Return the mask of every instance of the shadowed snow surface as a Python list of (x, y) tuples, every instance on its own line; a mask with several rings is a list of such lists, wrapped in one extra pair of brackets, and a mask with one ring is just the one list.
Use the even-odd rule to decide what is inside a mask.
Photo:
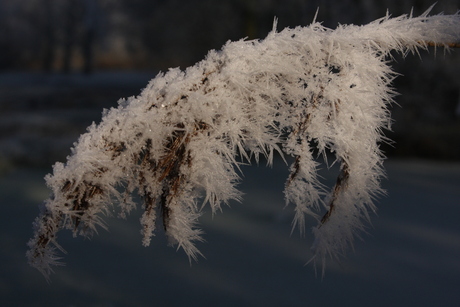
[[(413, 160), (389, 160), (385, 165), (389, 178), (382, 183), (389, 195), (379, 200), (377, 215), (372, 216), (373, 227), (369, 229), (369, 235), (363, 235), (364, 242), (356, 240), (354, 250), (339, 262), (329, 262), (324, 279), (317, 275), (311, 265), (304, 265), (312, 255), (309, 249), (312, 237), (309, 233), (302, 239), (296, 230), (290, 236), (293, 207), (284, 208), (283, 189), (288, 170), (282, 161), (276, 161), (273, 169), (262, 166), (244, 167), (241, 188), (245, 193), (243, 204), (234, 203), (213, 217), (208, 212), (200, 219), (206, 242), (197, 245), (206, 258), (190, 264), (184, 252), (167, 246), (165, 236), (160, 231), (153, 239), (150, 247), (142, 248), (139, 221), (140, 209), (126, 219), (107, 218), (109, 231), (102, 230), (89, 241), (80, 237), (73, 239), (69, 231), (60, 231), (58, 240), (68, 253), (65, 257), (66, 266), (56, 268), (49, 285), (38, 271), (28, 266), (25, 256), (26, 243), (32, 234), (31, 224), (38, 212), (37, 205), (49, 196), (42, 177), (50, 170), (30, 169), (14, 169), (0, 176), (0, 200), (3, 210), (0, 219), (1, 268), (0, 281), (0, 298), (2, 306), (391, 306), (457, 306), (460, 296), (460, 226), (458, 219), (460, 208), (460, 164)], [(332, 184), (338, 170), (332, 169), (322, 173), (327, 183)], [(307, 225), (314, 226), (315, 222), (307, 220)]]

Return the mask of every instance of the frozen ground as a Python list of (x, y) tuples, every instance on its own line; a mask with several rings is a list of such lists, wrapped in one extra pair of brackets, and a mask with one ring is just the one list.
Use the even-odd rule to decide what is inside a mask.
[[(66, 266), (57, 268), (49, 283), (36, 271), (28, 266), (25, 259), (26, 243), (32, 233), (31, 224), (38, 212), (37, 205), (49, 195), (42, 178), (49, 169), (16, 168), (0, 176), (0, 201), (3, 211), (0, 217), (0, 267), (0, 305), (5, 306), (284, 306), (445, 306), (457, 306), (460, 299), (460, 228), (460, 163), (448, 163), (419, 160), (400, 160), (390, 159), (386, 164), (389, 179), (383, 183), (389, 194), (378, 202), (378, 216), (373, 216), (373, 226), (363, 241), (356, 241), (354, 252), (350, 252), (340, 263), (329, 263), (324, 279), (316, 277), (312, 265), (304, 266), (310, 256), (311, 237), (300, 238), (296, 231), (290, 236), (291, 208), (283, 209), (283, 185), (288, 172), (280, 160), (272, 170), (263, 166), (244, 167), (245, 178), (241, 187), (246, 193), (243, 204), (234, 204), (212, 219), (207, 215), (203, 216), (202, 224), (207, 242), (198, 245), (206, 258), (190, 265), (185, 253), (166, 246), (164, 235), (159, 232), (148, 248), (141, 247), (139, 211), (125, 220), (109, 218), (109, 233), (103, 230), (91, 240), (73, 239), (68, 232), (60, 232), (60, 242), (68, 253), (65, 257)], [(333, 170), (325, 174), (326, 180), (332, 180), (335, 175)]]

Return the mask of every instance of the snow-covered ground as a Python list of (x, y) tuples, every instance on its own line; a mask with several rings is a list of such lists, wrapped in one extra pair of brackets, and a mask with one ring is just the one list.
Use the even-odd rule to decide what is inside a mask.
[[(241, 188), (245, 193), (244, 203), (234, 204), (213, 217), (206, 215), (201, 219), (207, 242), (198, 244), (206, 258), (190, 264), (185, 254), (168, 246), (160, 230), (149, 248), (142, 247), (139, 222), (140, 210), (124, 220), (108, 217), (109, 231), (100, 230), (99, 235), (89, 240), (73, 238), (67, 230), (60, 233), (60, 242), (68, 253), (64, 259), (66, 266), (57, 268), (49, 283), (34, 269), (27, 265), (25, 255), (27, 241), (32, 234), (31, 223), (38, 213), (37, 205), (49, 195), (42, 178), (50, 169), (16, 168), (0, 175), (0, 201), (3, 211), (0, 217), (0, 243), (1, 249), (0, 300), (2, 306), (306, 306), (458, 306), (460, 299), (460, 228), (460, 163), (389, 159), (386, 163), (388, 178), (383, 184), (389, 195), (378, 201), (378, 213), (372, 217), (373, 224), (363, 241), (357, 240), (353, 251), (339, 262), (331, 262), (328, 266), (324, 278), (315, 275), (313, 265), (305, 265), (311, 256), (310, 250), (311, 236), (301, 238), (296, 231), (290, 236), (292, 208), (284, 208), (282, 188), (287, 175), (287, 167), (279, 160), (271, 170), (263, 165), (243, 168), (244, 178)], [(324, 173), (325, 180), (331, 183), (336, 174), (335, 169)]]

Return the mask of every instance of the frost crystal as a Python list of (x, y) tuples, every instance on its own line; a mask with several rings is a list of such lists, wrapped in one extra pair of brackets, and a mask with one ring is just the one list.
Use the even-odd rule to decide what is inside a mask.
[[(148, 245), (160, 218), (170, 242), (182, 248), (192, 259), (200, 254), (194, 243), (201, 240), (201, 231), (195, 227), (203, 204), (209, 204), (213, 212), (231, 200), (240, 200), (241, 194), (234, 186), (239, 181), (238, 164), (264, 155), (271, 164), (274, 151), (294, 158), (285, 187), (286, 201), (295, 205), (295, 223), (303, 232), (306, 214), (316, 217), (319, 225), (313, 229), (315, 259), (323, 263), (328, 256), (336, 257), (344, 252), (368, 218), (368, 211), (375, 211), (373, 200), (381, 192), (380, 183), (383, 157), (378, 144), (384, 140), (381, 130), (390, 127), (390, 115), (387, 108), (394, 94), (390, 84), (395, 75), (386, 62), (392, 49), (405, 55), (431, 45), (447, 47), (459, 41), (460, 15), (438, 15), (428, 17), (428, 12), (419, 17), (403, 16), (396, 18), (385, 17), (364, 26), (342, 25), (333, 31), (316, 22), (307, 27), (287, 28), (278, 33), (275, 29), (263, 40), (229, 42), (219, 51), (210, 51), (204, 60), (185, 70), (172, 69), (155, 77), (139, 95), (119, 102), (119, 106), (105, 111), (100, 125), (93, 124), (74, 146), (66, 164), (55, 163), (53, 173), (45, 178), (52, 192), (35, 223), (35, 235), (30, 241), (27, 255), (30, 263), (47, 276), (58, 261), (53, 251), (60, 248), (56, 241), (56, 233), (63, 228), (71, 229), (74, 234), (91, 235), (98, 226), (104, 226), (102, 218), (116, 203), (123, 217), (136, 207), (132, 197), (136, 193), (142, 197), (144, 211), (141, 221), (144, 246)], [(313, 147), (321, 153), (332, 152), (342, 167), (333, 191), (327, 192), (318, 179)]]

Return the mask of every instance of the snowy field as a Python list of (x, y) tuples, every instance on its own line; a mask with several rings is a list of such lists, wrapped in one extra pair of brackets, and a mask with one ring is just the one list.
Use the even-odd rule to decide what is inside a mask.
[[(357, 240), (353, 251), (339, 262), (330, 262), (323, 279), (316, 275), (312, 265), (305, 265), (310, 256), (311, 235), (301, 239), (297, 231), (290, 235), (292, 208), (284, 208), (282, 188), (287, 175), (287, 167), (279, 160), (271, 170), (263, 165), (243, 168), (245, 176), (241, 188), (246, 194), (242, 204), (235, 203), (212, 218), (205, 214), (201, 220), (206, 242), (198, 245), (206, 258), (190, 264), (184, 252), (167, 246), (163, 234), (158, 232), (149, 248), (142, 248), (139, 223), (140, 209), (126, 220), (108, 217), (109, 231), (100, 230), (99, 235), (87, 240), (80, 237), (73, 239), (68, 231), (60, 232), (60, 242), (68, 253), (64, 259), (66, 266), (57, 268), (49, 283), (34, 269), (27, 265), (25, 255), (27, 241), (32, 234), (31, 223), (38, 213), (37, 205), (49, 196), (43, 178), (49, 169), (23, 168), (12, 169), (0, 175), (0, 200), (3, 210), (0, 219), (1, 272), (0, 279), (0, 306), (312, 306), (458, 306), (460, 299), (460, 226), (457, 219), (460, 214), (460, 163), (449, 163), (420, 160), (404, 160), (390, 159), (386, 164), (388, 179), (383, 182), (389, 196), (379, 199), (378, 214), (372, 217), (373, 224), (363, 241)], [(336, 171), (324, 172), (325, 180), (332, 184)]]

